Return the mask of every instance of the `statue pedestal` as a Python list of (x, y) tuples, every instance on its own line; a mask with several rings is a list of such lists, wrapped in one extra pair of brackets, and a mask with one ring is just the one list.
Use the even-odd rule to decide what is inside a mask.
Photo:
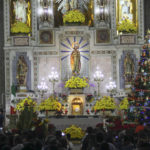
[(27, 92), (27, 87), (25, 86), (19, 86), (18, 88), (18, 92)]

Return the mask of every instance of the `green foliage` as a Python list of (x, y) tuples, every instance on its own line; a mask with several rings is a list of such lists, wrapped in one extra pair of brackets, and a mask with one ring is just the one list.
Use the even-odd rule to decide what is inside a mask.
[(36, 118), (37, 118), (37, 114), (34, 112), (34, 108), (32, 107), (25, 106), (23, 111), (20, 112), (19, 117), (17, 124), (17, 128), (20, 130), (27, 130), (31, 129), (33, 124), (31, 123), (33, 123), (33, 119)]
[(127, 19), (123, 20), (117, 27), (117, 29), (119, 32), (126, 33), (136, 33), (137, 32), (137, 28), (134, 23)]

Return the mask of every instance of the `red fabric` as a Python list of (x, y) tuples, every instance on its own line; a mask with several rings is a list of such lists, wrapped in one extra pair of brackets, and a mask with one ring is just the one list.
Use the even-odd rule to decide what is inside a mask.
[(144, 130), (144, 126), (142, 125), (138, 125), (136, 128), (135, 133), (137, 133), (143, 130)]
[(15, 108), (11, 106), (10, 107), (10, 113), (11, 115), (16, 114)]

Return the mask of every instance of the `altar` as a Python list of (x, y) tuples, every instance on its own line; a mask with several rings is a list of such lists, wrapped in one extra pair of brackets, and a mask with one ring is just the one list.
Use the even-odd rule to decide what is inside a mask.
[[(5, 0), (4, 5), (5, 39), (4, 43), (5, 59), (5, 95), (4, 93), (6, 114), (10, 114), (13, 106), (15, 110), (16, 105), (22, 100), (29, 97), (37, 103), (37, 108), (43, 101), (45, 105), (48, 103), (49, 108), (45, 107), (44, 108), (40, 107), (44, 111), (49, 111), (53, 110), (62, 111), (63, 115), (84, 116), (93, 115), (96, 113), (94, 109), (95, 103), (104, 97), (102, 96), (112, 96), (119, 103), (121, 98), (126, 96), (130, 90), (131, 85), (137, 71), (138, 59), (140, 55), (140, 50), (144, 40), (143, 33), (144, 33), (142, 21), (143, 17), (140, 8), (143, 8), (143, 1), (138, 2), (129, 0), (120, 0), (112, 1), (108, 0), (102, 3), (98, 0), (90, 1), (89, 0), (79, 1), (79, 5), (72, 1), (68, 1), (28, 0), (22, 1), (10, 0)], [(119, 27), (123, 23), (125, 19), (129, 19), (133, 27), (134, 34), (130, 33), (124, 35)], [(83, 82), (78, 82), (74, 85), (70, 82), (66, 87), (66, 82), (70, 80), (73, 77), (80, 79), (84, 79), (87, 84), (85, 87)], [(70, 88), (75, 89), (84, 89), (82, 93), (78, 93), (74, 94), (70, 93)], [(108, 88), (111, 81), (115, 84), (112, 94), (112, 89)], [(74, 25), (69, 25), (68, 22), (74, 23)], [(71, 14), (75, 17), (70, 18)], [(101, 12), (100, 8), (104, 8)], [(22, 15), (18, 13), (22, 11)], [(50, 97), (54, 95), (54, 99)], [(52, 107), (50, 102), (53, 102)]]

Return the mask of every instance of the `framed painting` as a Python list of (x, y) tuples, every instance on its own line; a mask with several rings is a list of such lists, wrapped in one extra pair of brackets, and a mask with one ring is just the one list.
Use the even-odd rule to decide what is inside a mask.
[(106, 44), (109, 43), (110, 43), (110, 31), (107, 29), (98, 29), (100, 30), (96, 30), (96, 44), (98, 44), (105, 43), (103, 44), (107, 43)]
[(10, 0), (10, 31), (12, 35), (19, 35), (17, 34), (26, 35), (30, 35), (32, 31), (31, 14), (31, 0)]
[(39, 39), (40, 44), (54, 44), (54, 36), (53, 38), (54, 35), (52, 30), (41, 30), (39, 33), (39, 37), (40, 41)]

